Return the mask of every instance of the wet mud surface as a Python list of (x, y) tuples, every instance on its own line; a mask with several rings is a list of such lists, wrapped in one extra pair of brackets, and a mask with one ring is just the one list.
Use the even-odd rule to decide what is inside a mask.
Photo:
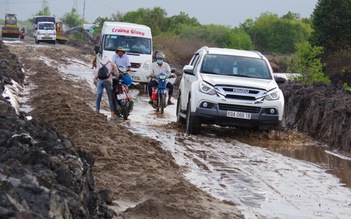
[(184, 134), (184, 127), (175, 122), (175, 105), (167, 107), (164, 114), (157, 113), (147, 103), (148, 97), (142, 89), (131, 89), (131, 95), (135, 101), (135, 108), (127, 121), (106, 119), (108, 105), (103, 103), (104, 114), (98, 114), (94, 112), (95, 91), (90, 66), (92, 55), (66, 46), (33, 45), (9, 44), (10, 50), (19, 56), (26, 73), (28, 86), (31, 86), (28, 104), (33, 109), (30, 114), (48, 122), (73, 141), (78, 148), (92, 154), (96, 160), (93, 171), (97, 188), (112, 188), (114, 200), (114, 208), (122, 218), (243, 218), (236, 208), (247, 218), (348, 218), (351, 207), (351, 160), (337, 152), (332, 151), (312, 139), (305, 134), (294, 131), (278, 131), (262, 132), (212, 126), (206, 126), (198, 137)]
[[(32, 110), (28, 114), (50, 123), (63, 135), (72, 140), (77, 148), (87, 152), (93, 156), (95, 160), (93, 171), (97, 191), (101, 188), (110, 188), (113, 193), (113, 203), (112, 207), (118, 214), (117, 218), (238, 218), (243, 218), (233, 203), (220, 201), (201, 190), (184, 179), (170, 152), (163, 150), (158, 141), (132, 133), (118, 121), (112, 121), (103, 114), (96, 113), (94, 109), (95, 95), (92, 90), (93, 82), (86, 80), (93, 76), (89, 65), (91, 56), (81, 53), (81, 51), (64, 46), (58, 46), (53, 47), (49, 45), (29, 46), (14, 43), (8, 46), (20, 58), (27, 76), (26, 83), (32, 87), (29, 93), (30, 97), (26, 103)], [(76, 71), (68, 73), (66, 68), (72, 65)], [(106, 111), (108, 107), (105, 102), (102, 106)], [(80, 71), (81, 67), (85, 71)]]

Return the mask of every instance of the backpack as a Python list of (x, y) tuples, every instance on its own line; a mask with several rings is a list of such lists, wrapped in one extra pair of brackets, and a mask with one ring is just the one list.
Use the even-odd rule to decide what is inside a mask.
[(109, 60), (106, 64), (102, 64), (100, 61), (101, 66), (102, 65), (100, 69), (98, 71), (98, 78), (103, 80), (109, 78), (110, 75), (109, 72), (108, 68), (106, 66), (109, 62)]

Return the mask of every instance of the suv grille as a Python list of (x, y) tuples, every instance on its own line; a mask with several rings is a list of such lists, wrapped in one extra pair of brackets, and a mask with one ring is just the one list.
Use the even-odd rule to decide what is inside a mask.
[(262, 98), (266, 93), (266, 91), (262, 89), (245, 87), (233, 86), (223, 86), (219, 85), (221, 86), (216, 86), (216, 87), (223, 95), (226, 99), (230, 100), (234, 100), (253, 103)]
[(226, 110), (242, 112), (253, 113), (259, 113), (261, 109), (261, 107), (245, 106), (238, 105), (222, 104), (220, 102), (219, 107), (219, 109), (222, 110)]
[(255, 97), (251, 96), (246, 96), (234, 95), (228, 94), (230, 95), (226, 95), (226, 98), (231, 99), (247, 100), (250, 100), (255, 101), (256, 99)]

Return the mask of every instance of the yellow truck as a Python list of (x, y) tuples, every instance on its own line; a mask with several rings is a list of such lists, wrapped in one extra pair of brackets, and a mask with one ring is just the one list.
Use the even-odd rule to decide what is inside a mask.
[(20, 34), (19, 26), (18, 28), (17, 25), (17, 18), (15, 14), (6, 14), (5, 17), (5, 24), (2, 28), (2, 37), (17, 38), (19, 38)]
[(63, 27), (63, 23), (60, 21), (56, 21), (56, 41), (61, 44), (66, 44), (64, 43), (68, 42), (69, 38), (68, 36), (64, 34)]

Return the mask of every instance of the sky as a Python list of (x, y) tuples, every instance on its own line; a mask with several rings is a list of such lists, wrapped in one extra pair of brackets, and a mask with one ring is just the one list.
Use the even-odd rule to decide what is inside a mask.
[[(70, 12), (72, 8), (76, 8), (81, 17), (84, 17), (90, 23), (94, 22), (97, 17), (110, 17), (113, 13), (120, 12), (124, 13), (142, 8), (149, 8), (160, 7), (166, 10), (168, 17), (179, 14), (181, 12), (185, 12), (191, 17), (195, 17), (202, 24), (216, 24), (237, 27), (248, 18), (257, 19), (263, 12), (270, 12), (280, 16), (284, 15), (290, 11), (294, 13), (300, 14), (301, 18), (309, 18), (313, 12), (318, 0), (215, 0), (211, 1), (207, 0), (116, 0), (46, 0), (52, 14), (60, 18), (66, 13)], [(19, 20), (26, 20), (42, 9), (44, 0), (0, 0), (0, 18), (4, 19), (5, 13), (16, 13)]]

